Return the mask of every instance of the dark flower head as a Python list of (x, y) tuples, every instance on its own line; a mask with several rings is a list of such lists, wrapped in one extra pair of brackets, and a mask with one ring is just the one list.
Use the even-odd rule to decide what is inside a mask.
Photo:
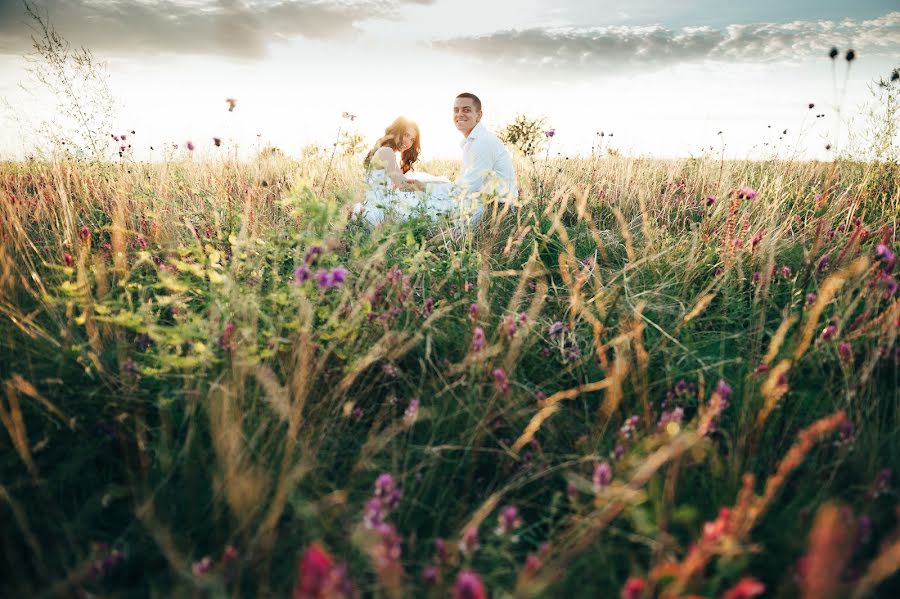
[(555, 128), (551, 128), (551, 129), (545, 131), (544, 133), (547, 138), (552, 138), (555, 134)]
[(900, 80), (900, 70), (895, 70), (892, 72), (890, 80), (893, 82)]
[(851, 50), (848, 50), (845, 56), (847, 63), (852, 62), (855, 58), (855, 52), (853, 49), (849, 49)]
[(213, 142), (216, 147), (220, 147), (222, 142), (221, 138), (217, 137), (213, 137)]
[(195, 148), (195, 147), (192, 141), (187, 141), (186, 146), (189, 151), (193, 151)]
[(810, 110), (814, 108), (815, 106), (815, 104), (811, 102), (808, 105), (808, 107)]
[(839, 51), (836, 47), (832, 47), (830, 51), (828, 56), (833, 60), (834, 59), (838, 56), (839, 52)]
[(233, 98), (228, 98), (225, 100), (228, 107), (228, 112), (232, 112), (236, 106), (237, 100)]

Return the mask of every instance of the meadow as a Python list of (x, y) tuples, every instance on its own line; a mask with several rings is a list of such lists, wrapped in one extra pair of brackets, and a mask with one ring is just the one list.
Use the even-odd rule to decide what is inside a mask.
[[(419, 217), (372, 228), (347, 213), (362, 195), (359, 160), (265, 155), (251, 161), (192, 158), (188, 151), (161, 162), (92, 163), (59, 158), (0, 164), (0, 521), (0, 595), (7, 597), (442, 597), (803, 598), (887, 597), (900, 595), (900, 503), (898, 499), (900, 372), (897, 221), (900, 214), (900, 168), (891, 162), (605, 158), (518, 160), (522, 204), (511, 214), (489, 199), (485, 220), (469, 230)], [(457, 164), (432, 163), (423, 170), (453, 176)]]

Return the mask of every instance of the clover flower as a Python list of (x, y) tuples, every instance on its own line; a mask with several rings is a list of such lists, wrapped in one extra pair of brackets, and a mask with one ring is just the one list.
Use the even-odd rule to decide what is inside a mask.
[(475, 327), (473, 333), (472, 346), (472, 351), (477, 353), (484, 349), (486, 345), (486, 341), (484, 332), (481, 327)]
[(592, 478), (592, 482), (594, 491), (598, 492), (606, 488), (610, 483), (612, 479), (612, 471), (610, 465), (606, 460), (595, 466)]

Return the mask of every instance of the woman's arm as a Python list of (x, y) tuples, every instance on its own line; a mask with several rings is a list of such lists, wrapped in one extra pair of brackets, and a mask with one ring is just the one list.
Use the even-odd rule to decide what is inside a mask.
[(407, 180), (400, 168), (397, 162), (395, 153), (391, 148), (384, 146), (377, 151), (374, 157), (377, 159), (379, 164), (383, 165), (386, 173), (395, 187), (402, 191), (420, 191), (425, 189), (424, 183), (420, 182)]

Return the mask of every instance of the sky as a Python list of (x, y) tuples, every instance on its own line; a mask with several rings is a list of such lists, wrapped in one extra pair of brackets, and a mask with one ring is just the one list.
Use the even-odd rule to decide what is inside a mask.
[[(338, 0), (33, 0), (67, 41), (87, 48), (108, 67), (110, 86), (120, 108), (112, 133), (136, 131), (130, 138), (137, 158), (158, 157), (161, 148), (192, 141), (199, 155), (210, 156), (237, 147), (244, 156), (269, 143), (296, 157), (308, 143), (330, 148), (339, 129), (356, 131), (372, 144), (397, 115), (409, 116), (421, 126), (423, 159), (459, 157), (461, 136), (450, 119), (453, 98), (462, 91), (475, 92), (483, 102), (485, 125), (495, 130), (520, 114), (543, 117), (555, 131), (550, 152), (590, 154), (604, 132), (603, 145), (631, 155), (674, 157), (724, 152), (732, 158), (763, 158), (773, 154), (825, 159), (826, 147), (866, 128), (864, 114), (872, 102), (871, 83), (900, 66), (900, 9), (894, 0), (808, 0), (782, 1), (684, 0), (676, 3), (653, 0)], [(27, 72), (32, 30), (21, 0), (0, 1), (0, 158), (22, 158), (40, 139), (34, 132), (57, 113), (51, 98)], [(857, 57), (848, 67), (843, 54), (851, 47)], [(832, 45), (842, 50), (837, 61), (827, 58)], [(234, 112), (228, 112), (225, 98), (238, 99)], [(213, 147), (214, 136), (225, 140), (222, 148)], [(344, 111), (357, 116), (352, 122), (341, 117)]]

